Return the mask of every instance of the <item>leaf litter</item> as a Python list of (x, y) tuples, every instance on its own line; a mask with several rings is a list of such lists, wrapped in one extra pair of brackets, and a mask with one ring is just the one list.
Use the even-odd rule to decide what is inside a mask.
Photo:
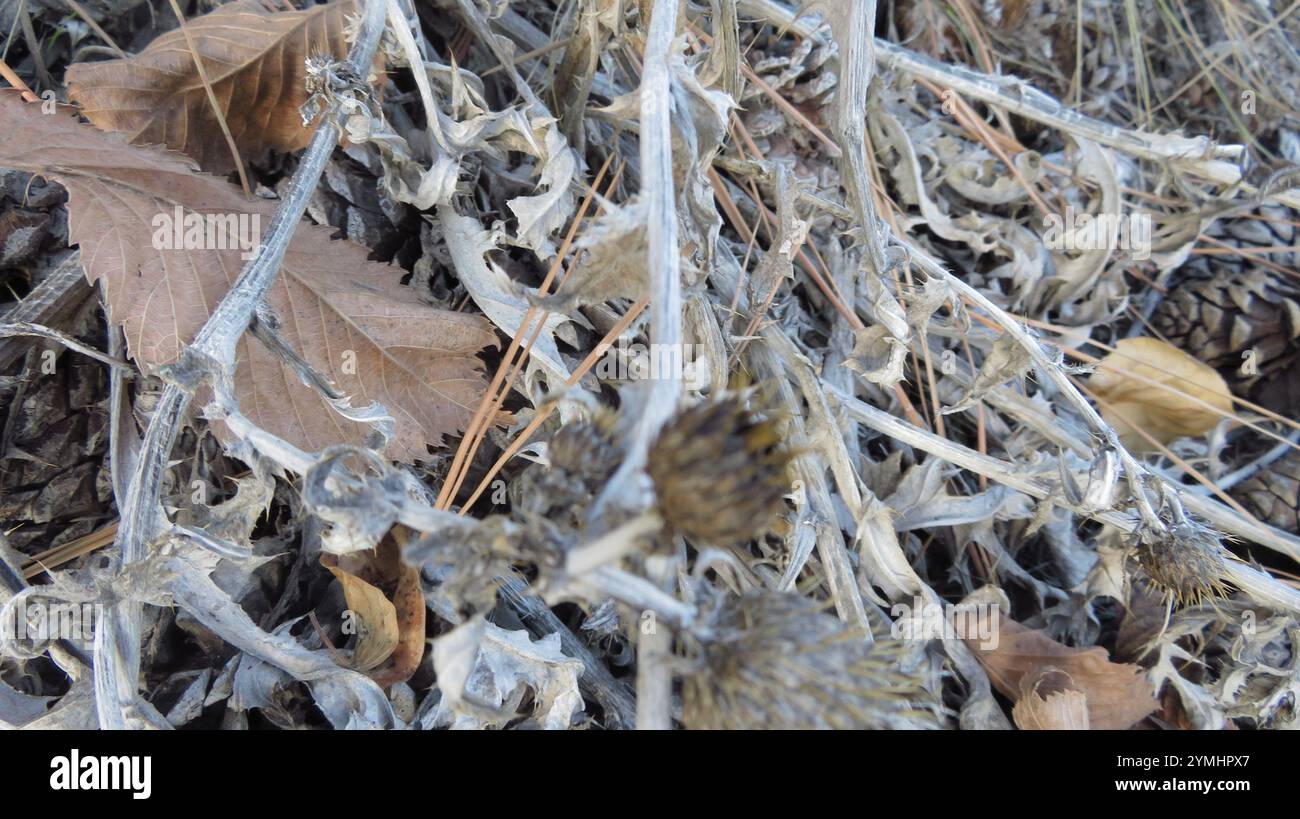
[[(0, 638), (0, 722), (11, 727), (402, 728), (1273, 728), (1295, 724), (1297, 685), (1297, 439), (1296, 188), (1294, 17), (1246, 17), (1230, 3), (960, 3), (961, 27), (935, 0), (828, 1), (803, 11), (779, 0), (437, 2), (434, 15), (403, 0), (298, 4), (239, 0), (170, 17), (82, 10), (102, 28), (74, 27), (38, 54), (24, 41), (6, 50), (0, 234), (5, 283), (0, 582), (4, 623), (56, 602), (95, 605), (95, 636), (6, 632)], [(27, 11), (35, 34), (53, 37), (65, 23), (42, 5)], [(1169, 36), (1138, 40), (1133, 14)], [(1206, 42), (1225, 44), (1206, 68)]]

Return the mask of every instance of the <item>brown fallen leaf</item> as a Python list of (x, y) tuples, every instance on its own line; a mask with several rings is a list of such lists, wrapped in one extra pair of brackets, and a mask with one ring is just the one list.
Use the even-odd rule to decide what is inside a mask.
[(353, 650), (352, 666), (361, 672), (370, 672), (389, 658), (397, 646), (399, 634), (395, 608), (380, 589), (348, 571), (335, 565), (335, 555), (323, 554), (320, 561), (341, 583), (350, 615), (349, 622), (357, 637)]
[[(80, 244), (88, 278), (103, 285), (109, 316), (124, 328), (130, 354), (145, 371), (176, 361), (245, 264), (241, 249), (160, 249), (177, 219), (257, 219), (262, 229), (269, 226), (276, 202), (248, 199), (224, 180), (196, 172), (185, 157), (160, 149), (126, 145), (121, 137), (77, 122), (69, 107), (47, 116), (12, 90), (0, 91), (0, 119), (8, 125), (7, 139), (0, 141), (0, 166), (31, 171), (60, 181), (69, 189), (69, 241)], [(481, 317), (428, 306), (400, 282), (401, 270), (367, 260), (367, 249), (346, 241), (331, 241), (331, 230), (302, 223), (295, 233), (267, 301), (282, 321), (281, 335), (300, 356), (329, 377), (358, 405), (379, 400), (396, 421), (396, 436), (386, 454), (407, 461), (425, 457), (427, 444), (439, 444), (443, 436), (463, 428), (479, 402), (485, 385), (477, 352), (497, 341), (489, 323)], [(238, 345), (235, 386), (241, 409), (254, 423), (303, 448), (315, 451), (337, 443), (362, 443), (368, 428), (343, 418), (260, 343), (245, 336)]]
[(408, 537), (407, 531), (398, 525), (373, 551), (356, 552), (341, 556), (322, 554), (321, 563), (341, 582), (349, 609), (358, 620), (360, 628), (352, 659), (354, 667), (366, 673), (382, 687), (408, 680), (418, 668), (426, 646), (425, 633), (426, 606), (420, 583), (419, 568), (404, 563), (400, 552)]
[[(305, 101), (306, 57), (326, 53), (343, 60), (348, 50), (344, 35), (347, 15), (355, 9), (352, 0), (311, 7), (301, 11), (276, 11), (268, 0), (238, 0), (185, 23), (242, 158), (255, 162), (269, 150), (292, 151), (305, 147), (314, 129), (303, 126), (298, 109)], [(165, 145), (193, 157), (206, 172), (227, 173), (235, 166), (183, 32), (178, 29), (161, 35), (134, 57), (70, 65), (65, 75), (69, 101), (79, 105), (84, 116), (101, 129), (125, 133), (132, 144)]]
[(426, 615), (426, 604), (420, 580), (420, 569), (403, 561), (400, 554), (411, 533), (399, 524), (378, 547), (379, 557), (389, 578), (395, 576), (392, 601), (395, 608), (399, 633), (399, 639), (387, 665), (372, 675), (377, 683), (384, 686), (406, 681), (415, 673), (422, 659), (427, 644), (425, 635)]
[[(1101, 414), (1119, 435), (1125, 446), (1132, 450), (1147, 451), (1155, 448), (1133, 428), (1139, 427), (1164, 445), (1180, 437), (1201, 435), (1213, 429), (1222, 417), (1209, 407), (1231, 413), (1233, 406), (1229, 387), (1217, 371), (1168, 343), (1148, 336), (1118, 340), (1114, 352), (1103, 358), (1088, 384), (1102, 402)], [(1163, 389), (1148, 382), (1168, 385), (1194, 398)], [(1210, 405), (1206, 407), (1192, 398)]]
[[(1019, 703), (1027, 691), (1032, 692), (1038, 676), (1049, 668), (1064, 673), (1071, 682), (1071, 688), (1085, 696), (1089, 725), (1094, 730), (1124, 730), (1151, 714), (1158, 706), (1153, 688), (1139, 666), (1111, 662), (1104, 648), (1094, 646), (1087, 649), (1071, 648), (1054, 641), (1044, 632), (1030, 629), (1002, 615), (998, 620), (999, 630), (996, 648), (982, 648), (980, 640), (967, 640), (966, 644), (976, 655), (995, 687), (1004, 695)], [(1022, 686), (1028, 680), (1029, 688)]]

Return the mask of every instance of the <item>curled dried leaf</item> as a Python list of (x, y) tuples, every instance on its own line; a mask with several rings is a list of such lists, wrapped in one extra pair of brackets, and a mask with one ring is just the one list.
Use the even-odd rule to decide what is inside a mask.
[(1013, 709), (1012, 716), (1017, 727), (1023, 730), (1088, 730), (1090, 726), (1086, 694), (1073, 686), (1073, 681), (1067, 673), (1055, 668), (1047, 668), (1032, 677), (1026, 676), (1021, 685), (1022, 696)]
[(1180, 437), (1202, 435), (1214, 428), (1224, 413), (1232, 413), (1232, 396), (1227, 384), (1217, 371), (1168, 343), (1148, 336), (1118, 340), (1114, 352), (1102, 359), (1088, 384), (1099, 400), (1103, 417), (1116, 431), (1127, 448), (1138, 451), (1155, 449), (1136, 429), (1141, 429), (1164, 445)]
[(419, 569), (404, 562), (401, 556), (401, 545), (406, 543), (409, 534), (399, 525), (383, 539), (374, 551), (340, 556), (323, 553), (321, 563), (341, 582), (357, 636), (353, 657), (353, 665), (384, 687), (409, 679), (418, 667), (424, 653), (426, 607), (421, 587)]
[(392, 655), (397, 646), (399, 638), (396, 609), (380, 589), (337, 565), (337, 558), (331, 555), (322, 555), (321, 562), (339, 581), (342, 586), (350, 615), (347, 622), (355, 626), (356, 641), (352, 657), (352, 664), (357, 670), (368, 672), (378, 667)]
[(1094, 729), (1124, 730), (1148, 716), (1158, 707), (1154, 689), (1138, 665), (1111, 663), (1104, 648), (1094, 646), (1086, 649), (1068, 647), (1054, 640), (1043, 631), (1032, 630), (1006, 617), (999, 617), (997, 643), (991, 648), (977, 640), (966, 640), (967, 645), (985, 668), (993, 685), (1004, 695), (1018, 701), (1028, 692), (1036, 691), (1036, 679), (1047, 669), (1063, 672), (1072, 682), (1073, 688), (1082, 693), (1086, 700), (1089, 725)]

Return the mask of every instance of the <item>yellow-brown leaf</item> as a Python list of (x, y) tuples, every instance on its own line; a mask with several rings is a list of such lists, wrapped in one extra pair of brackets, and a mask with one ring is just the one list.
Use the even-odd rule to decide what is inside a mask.
[(378, 588), (326, 560), (324, 555), (321, 563), (341, 582), (348, 608), (354, 617), (358, 628), (352, 661), (356, 669), (365, 672), (377, 668), (392, 655), (399, 642), (399, 630), (395, 607)]
[[(1227, 384), (1217, 371), (1172, 345), (1155, 338), (1137, 337), (1118, 341), (1114, 352), (1103, 358), (1088, 385), (1099, 398), (1103, 417), (1116, 431), (1127, 448), (1137, 451), (1147, 451), (1156, 448), (1135, 429), (1141, 428), (1163, 445), (1180, 437), (1201, 435), (1211, 430), (1223, 417), (1215, 411), (1232, 412), (1232, 398)], [(1187, 394), (1182, 395), (1157, 385), (1165, 385)]]

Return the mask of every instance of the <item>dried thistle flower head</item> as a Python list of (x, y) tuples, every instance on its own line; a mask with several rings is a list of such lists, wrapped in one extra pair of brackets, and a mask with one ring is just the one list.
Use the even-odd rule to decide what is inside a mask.
[(1189, 520), (1171, 525), (1167, 531), (1154, 531), (1148, 527), (1141, 527), (1136, 534), (1136, 550), (1139, 563), (1153, 586), (1180, 606), (1195, 604), (1225, 596), (1228, 590), (1225, 583), (1227, 554), (1212, 531), (1193, 521)]
[(722, 602), (701, 635), (686, 641), (695, 668), (685, 676), (683, 690), (683, 722), (687, 728), (709, 730), (754, 729), (837, 729), (938, 727), (934, 712), (927, 707), (935, 702), (924, 688), (919, 675), (902, 671), (900, 642), (868, 642), (812, 600), (792, 593), (754, 590)]
[(691, 540), (719, 545), (732, 545), (763, 536), (781, 507), (781, 500), (790, 487), (788, 469), (792, 453), (781, 444), (778, 422), (749, 411), (741, 394), (730, 394), (681, 410), (661, 431), (650, 452), (647, 467), (655, 487), (660, 514), (671, 527)]
[(620, 453), (614, 439), (612, 413), (601, 412), (588, 421), (580, 420), (568, 423), (559, 429), (550, 441), (549, 457), (552, 468), (560, 469), (588, 483), (603, 481), (609, 477), (618, 465)]

